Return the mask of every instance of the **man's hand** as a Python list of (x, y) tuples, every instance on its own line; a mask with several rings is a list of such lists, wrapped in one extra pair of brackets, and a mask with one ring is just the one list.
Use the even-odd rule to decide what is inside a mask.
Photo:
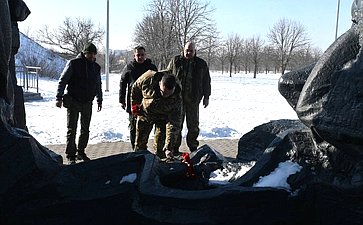
[(173, 152), (168, 150), (165, 150), (165, 155), (167, 159), (172, 160), (174, 157)]
[(205, 98), (204, 96), (203, 101), (203, 105), (205, 109), (209, 104), (209, 98)]
[(123, 108), (125, 111), (126, 105), (125, 103), (121, 103), (122, 110)]
[(132, 115), (136, 117), (136, 116), (140, 115), (140, 105), (138, 104), (133, 104), (131, 109)]
[(102, 109), (102, 103), (98, 103), (98, 107), (97, 112), (100, 112)]
[(57, 107), (61, 108), (62, 106), (63, 101), (61, 100), (56, 100), (56, 107)]

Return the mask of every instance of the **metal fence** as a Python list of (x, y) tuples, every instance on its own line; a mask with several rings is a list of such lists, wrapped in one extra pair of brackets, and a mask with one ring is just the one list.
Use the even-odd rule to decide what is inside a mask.
[(39, 93), (39, 74), (41, 70), (41, 67), (25, 66), (16, 66), (17, 85), (22, 86), (24, 90), (24, 91), (28, 92), (30, 88), (31, 89), (36, 89), (36, 93)]

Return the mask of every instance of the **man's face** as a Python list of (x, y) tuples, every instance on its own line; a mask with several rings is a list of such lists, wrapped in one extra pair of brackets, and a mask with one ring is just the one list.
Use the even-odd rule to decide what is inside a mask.
[(90, 52), (85, 52), (84, 54), (86, 59), (92, 62), (94, 62), (96, 59), (96, 53)]
[(137, 63), (144, 63), (145, 59), (146, 59), (146, 55), (144, 50), (140, 49), (141, 50), (135, 50), (134, 53), (134, 58)]
[(186, 59), (190, 59), (194, 57), (195, 53), (195, 49), (193, 45), (193, 44), (190, 43), (186, 45), (184, 49), (184, 56)]
[(164, 85), (161, 81), (159, 82), (160, 92), (163, 98), (166, 98), (170, 96), (174, 93), (175, 89), (175, 87), (171, 89), (168, 89), (168, 88), (164, 86)]

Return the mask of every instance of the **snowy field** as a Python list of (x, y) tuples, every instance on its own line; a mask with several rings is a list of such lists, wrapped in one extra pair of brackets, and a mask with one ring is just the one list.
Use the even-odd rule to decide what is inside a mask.
[[(296, 119), (297, 115), (278, 91), (278, 81), (281, 74), (258, 74), (255, 80), (252, 74), (234, 74), (231, 78), (227, 73), (223, 74), (216, 72), (211, 73), (212, 80), (211, 84), (212, 88), (212, 93), (209, 106), (205, 108), (200, 104), (200, 134), (199, 139), (218, 138), (226, 138), (237, 139), (257, 126), (272, 120), (283, 119)], [(43, 145), (58, 144), (64, 144), (66, 141), (66, 108), (59, 109), (55, 105), (55, 98), (58, 80), (42, 79), (39, 82), (39, 90), (44, 99), (40, 101), (26, 102), (25, 104), (27, 120), (27, 125), (30, 133)], [(121, 107), (118, 100), (120, 74), (110, 74), (109, 79), (109, 91), (104, 93), (103, 109), (98, 113), (96, 109), (97, 105), (94, 100), (94, 107), (90, 130), (90, 144), (104, 142), (129, 141), (128, 120), (128, 115)], [(106, 87), (106, 83), (105, 76), (103, 76), (103, 91)], [(185, 127), (183, 133), (184, 137), (186, 133)]]

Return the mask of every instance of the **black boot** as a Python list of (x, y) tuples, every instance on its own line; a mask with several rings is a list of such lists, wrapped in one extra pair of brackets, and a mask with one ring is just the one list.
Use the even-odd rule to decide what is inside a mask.
[(78, 150), (77, 153), (77, 158), (78, 160), (89, 161), (90, 159), (90, 158), (86, 156), (88, 155), (86, 155), (84, 150)]
[(75, 164), (76, 162), (76, 156), (74, 155), (67, 155), (66, 157), (69, 165)]

